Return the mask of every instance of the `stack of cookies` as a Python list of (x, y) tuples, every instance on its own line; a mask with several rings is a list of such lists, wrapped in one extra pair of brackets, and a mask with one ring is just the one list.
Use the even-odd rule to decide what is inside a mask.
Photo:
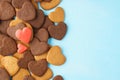
[[(50, 64), (52, 65), (59, 66), (65, 63), (66, 59), (60, 47), (58, 46), (51, 46), (51, 44), (47, 41), (52, 38), (59, 40), (62, 40), (64, 37), (67, 31), (67, 27), (65, 23), (64, 22), (64, 16), (65, 14), (63, 8), (59, 7), (57, 7), (61, 0), (0, 0), (0, 80), (48, 80), (52, 79), (53, 80), (63, 80), (63, 78), (61, 75), (57, 75), (53, 78), (53, 73), (51, 69), (50, 69), (48, 65)], [(55, 8), (55, 11), (50, 13), (47, 15), (44, 14), (44, 11), (48, 10), (52, 9)], [(38, 6), (39, 6), (45, 10), (43, 11), (38, 8)]]

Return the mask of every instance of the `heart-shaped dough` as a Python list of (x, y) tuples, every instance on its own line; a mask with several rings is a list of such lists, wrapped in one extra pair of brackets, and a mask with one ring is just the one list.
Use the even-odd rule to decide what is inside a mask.
[(28, 48), (24, 45), (20, 43), (19, 42), (17, 46), (18, 48), (17, 52), (20, 53), (22, 53), (26, 51), (27, 49)]
[(1, 59), (1, 63), (12, 77), (14, 74), (17, 74), (15, 73), (19, 70), (19, 66), (17, 64), (18, 60), (14, 57), (10, 56), (6, 56)]
[(10, 76), (6, 70), (2, 68), (0, 68), (0, 80), (10, 80)]
[(56, 75), (58, 76), (55, 76), (53, 80), (64, 80), (62, 76), (60, 75)]
[(19, 18), (25, 21), (33, 20), (36, 16), (36, 12), (34, 7), (32, 3), (28, 1), (24, 2), (24, 3), (21, 9), (18, 10), (16, 14), (18, 18)]
[(27, 69), (20, 69), (17, 73), (17, 74), (13, 76), (12, 80), (23, 80), (25, 76), (30, 75), (30, 74)]
[(50, 34), (50, 36), (58, 40), (64, 39), (63, 38), (65, 35), (67, 31), (67, 27), (65, 23), (63, 22), (60, 23), (56, 26), (52, 25), (51, 24), (48, 28), (48, 30)]
[(36, 56), (40, 55), (48, 51), (49, 49), (49, 45), (45, 42), (41, 42), (36, 38), (34, 38), (32, 42), (30, 44), (30, 49), (33, 55)]
[(42, 8), (46, 10), (49, 10), (57, 6), (61, 1), (62, 0), (52, 0), (50, 1), (46, 2), (48, 1), (43, 1), (40, 3)]
[(33, 61), (29, 62), (28, 67), (30, 71), (34, 74), (38, 76), (41, 76), (45, 74), (48, 68), (48, 64), (46, 60), (44, 59), (37, 61)]
[(47, 71), (43, 76), (40, 77), (33, 74), (32, 75), (35, 79), (36, 80), (50, 80), (51, 77), (52, 79), (53, 73), (52, 71), (49, 67)]
[(65, 16), (63, 8), (59, 7), (57, 7), (55, 11), (50, 13), (48, 16), (50, 20), (52, 20), (54, 22), (64, 22), (64, 14)]
[(66, 60), (65, 56), (63, 55), (60, 47), (58, 46), (53, 46), (49, 51), (47, 57), (47, 61), (51, 64), (58, 66), (64, 64)]

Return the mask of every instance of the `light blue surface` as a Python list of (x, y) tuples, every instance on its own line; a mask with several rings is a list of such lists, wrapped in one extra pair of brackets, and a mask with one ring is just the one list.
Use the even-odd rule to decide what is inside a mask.
[(62, 66), (57, 66), (59, 67), (54, 66), (50, 66), (55, 74), (60, 74), (64, 76), (65, 80), (120, 80), (120, 0), (63, 0), (61, 4), (59, 6), (63, 7), (66, 13), (65, 20), (68, 26), (68, 30), (67, 34), (63, 40), (61, 41), (59, 41), (52, 39), (51, 42), (52, 45), (59, 45), (62, 47), (63, 51), (63, 52), (67, 58), (67, 62)]

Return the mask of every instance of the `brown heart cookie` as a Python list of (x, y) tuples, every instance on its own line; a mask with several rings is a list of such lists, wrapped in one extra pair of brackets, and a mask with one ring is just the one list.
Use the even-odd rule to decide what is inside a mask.
[(12, 4), (14, 7), (19, 9), (23, 7), (21, 6), (25, 3), (23, 2), (29, 1), (31, 0), (12, 0)]
[(38, 30), (38, 31), (35, 35), (39, 40), (43, 42), (47, 42), (49, 37), (48, 31), (46, 29), (42, 28)]
[(1, 2), (0, 3), (0, 20), (7, 20), (12, 19), (15, 15), (15, 11), (11, 4), (9, 2), (5, 1)]
[(35, 8), (31, 2), (28, 1), (24, 2), (24, 3), (21, 9), (18, 10), (16, 14), (17, 17), (25, 21), (33, 20), (36, 16), (36, 13)]
[(10, 80), (10, 76), (6, 70), (2, 68), (0, 68), (0, 80)]
[(5, 1), (10, 2), (11, 4), (12, 0), (0, 0), (0, 2)]
[(19, 59), (18, 64), (18, 65), (20, 68), (24, 68), (27, 69), (28, 68), (28, 64), (29, 62), (34, 60), (34, 58), (30, 51), (27, 51), (23, 53), (23, 55), (24, 53), (23, 58)]
[(53, 23), (48, 17), (47, 15), (45, 18), (45, 21), (42, 27), (43, 28), (44, 28), (48, 30), (48, 27), (51, 25), (53, 25)]
[(9, 26), (11, 20), (6, 20), (8, 21), (1, 21), (0, 24), (0, 32), (7, 35), (7, 29)]
[(64, 80), (62, 76), (60, 75), (56, 75), (58, 76), (55, 76), (53, 80)]
[(65, 36), (67, 29), (67, 27), (65, 23), (63, 22), (61, 22), (56, 26), (53, 25), (49, 26), (48, 30), (50, 34), (50, 36), (58, 40), (60, 40)]
[(9, 36), (16, 40), (18, 40), (16, 37), (15, 33), (18, 29), (22, 29), (27, 26), (23, 23), (19, 23), (15, 26), (8, 27), (7, 32)]
[(32, 76), (28, 75), (26, 75), (23, 80), (35, 80)]
[(27, 22), (29, 23), (33, 26), (31, 27), (38, 28), (39, 28), (43, 25), (44, 21), (44, 14), (42, 10), (38, 10), (37, 13), (36, 18), (30, 21)]
[[(0, 40), (0, 45), (1, 43), (0, 50), (0, 54), (5, 56), (9, 55), (13, 55), (17, 50), (17, 45), (15, 41), (11, 38), (4, 35), (5, 36), (1, 39)], [(3, 35), (2, 34), (2, 36), (3, 36)]]
[(36, 38), (34, 38), (32, 42), (30, 44), (30, 48), (33, 55), (36, 56), (44, 53), (48, 51), (49, 49), (49, 45), (45, 42), (41, 42)]
[(46, 60), (44, 59), (37, 61), (33, 61), (29, 62), (28, 67), (30, 71), (34, 74), (38, 76), (41, 76), (45, 74), (48, 68), (48, 64)]

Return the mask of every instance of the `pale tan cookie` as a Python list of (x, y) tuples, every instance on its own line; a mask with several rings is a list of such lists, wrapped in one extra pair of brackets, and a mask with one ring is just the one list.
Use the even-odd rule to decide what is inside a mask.
[(35, 60), (38, 61), (42, 59), (46, 59), (47, 55), (47, 53), (44, 53), (38, 56), (34, 56)]
[(59, 7), (57, 7), (55, 11), (50, 13), (48, 16), (51, 21), (56, 22), (64, 22), (65, 13), (64, 12), (63, 8)]
[(37, 75), (32, 74), (33, 78), (35, 78), (35, 80), (50, 80), (50, 79), (53, 75), (53, 73), (51, 69), (49, 67), (47, 71), (42, 77), (35, 76)]
[(18, 60), (14, 57), (10, 56), (6, 56), (1, 59), (1, 63), (12, 77), (14, 74), (17, 74), (15, 73), (19, 70), (19, 66), (17, 64)]
[(25, 76), (29, 75), (31, 74), (27, 71), (29, 70), (24, 69), (20, 69), (17, 74), (13, 76), (12, 80), (23, 80)]
[(47, 60), (49, 63), (57, 66), (61, 65), (65, 63), (66, 59), (62, 52), (60, 47), (58, 46), (53, 46), (49, 51), (47, 56)]
[(16, 54), (12, 55), (18, 59), (19, 59), (23, 57), (23, 54), (18, 53), (14, 53)]
[(62, 0), (52, 0), (49, 2), (43, 1), (40, 3), (42, 8), (46, 10), (49, 10), (57, 6), (61, 1)]
[(0, 67), (3, 68), (5, 66), (1, 65), (1, 59), (5, 56), (0, 55)]

